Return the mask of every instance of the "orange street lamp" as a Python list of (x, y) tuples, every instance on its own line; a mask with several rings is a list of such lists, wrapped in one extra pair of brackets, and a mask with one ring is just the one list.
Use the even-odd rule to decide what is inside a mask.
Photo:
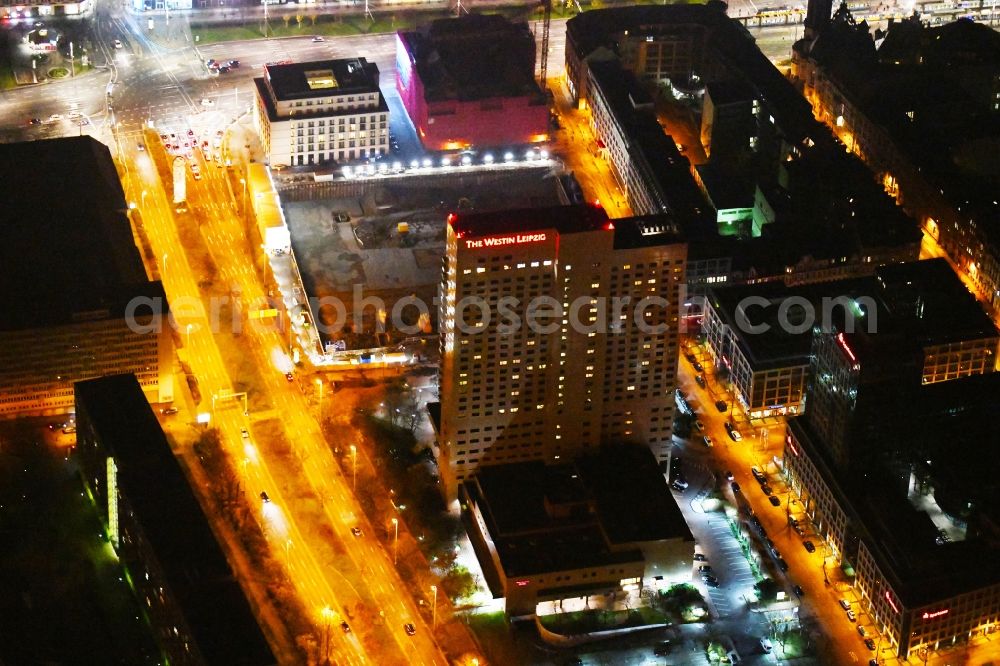
[(357, 448), (354, 444), (350, 445), (350, 449), (352, 456), (352, 489), (356, 491), (356, 481), (357, 459)]
[(325, 622), (324, 658), (323, 664), (330, 664), (329, 653), (329, 638), (330, 624), (335, 614), (329, 606), (325, 606), (321, 611), (321, 614)]
[(437, 597), (437, 585), (431, 585), (430, 588), (432, 592), (433, 596), (432, 609), (432, 629), (436, 629)]
[(393, 549), (394, 565), (398, 562), (398, 518), (392, 518), (391, 522), (394, 528), (394, 542)]

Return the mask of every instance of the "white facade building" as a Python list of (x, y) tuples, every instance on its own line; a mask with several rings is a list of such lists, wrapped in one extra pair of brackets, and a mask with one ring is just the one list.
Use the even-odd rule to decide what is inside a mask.
[(363, 58), (355, 58), (264, 66), (265, 76), (254, 79), (256, 89), (254, 120), (269, 165), (298, 166), (362, 160), (389, 153), (389, 112), (387, 104), (379, 88), (379, 72), (377, 66)]

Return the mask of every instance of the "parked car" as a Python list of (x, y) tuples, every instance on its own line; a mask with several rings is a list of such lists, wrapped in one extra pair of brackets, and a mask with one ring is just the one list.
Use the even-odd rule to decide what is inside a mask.
[(702, 365), (699, 361), (694, 361), (693, 360), (692, 365), (696, 372), (702, 373), (704, 369)]
[(687, 360), (692, 364), (693, 364), (698, 361), (697, 360), (694, 354), (689, 352), (685, 352), (684, 355)]
[(351, 532), (353, 536), (357, 537), (361, 537), (363, 534), (362, 528), (356, 526), (351, 528)]
[(261, 499), (263, 503), (270, 503), (270, 499), (268, 495), (265, 491), (261, 491), (260, 496)]
[(349, 625), (346, 621), (342, 621), (340, 624), (342, 631), (346, 634), (351, 632), (351, 629)]
[(695, 553), (693, 557), (694, 561), (707, 561), (707, 559), (705, 555), (701, 553)]
[(740, 492), (740, 487), (738, 483), (734, 481), (730, 484), (733, 492), (736, 493)]
[(781, 571), (787, 573), (789, 566), (786, 561), (781, 557), (777, 555), (776, 560)]
[(864, 641), (865, 646), (870, 650), (875, 651), (877, 647), (875, 641), (871, 638), (866, 638)]
[(239, 60), (234, 59), (230, 59), (225, 65), (229, 67), (235, 69), (235, 68), (239, 68), (241, 64)]
[(114, 38), (113, 43), (115, 49), (121, 49), (123, 48), (123, 44), (119, 39), (115, 39)]
[(851, 608), (850, 602), (846, 599), (841, 598), (843, 599), (838, 600), (839, 605), (846, 611), (850, 610)]
[(696, 428), (700, 431), (704, 431), (705, 429), (705, 425), (703, 421), (699, 419), (698, 418), (695, 422), (695, 424)]
[(245, 428), (241, 428), (241, 435), (242, 439), (247, 440), (250, 438), (249, 431)]
[(727, 470), (724, 474), (727, 481), (732, 481), (734, 480), (734, 476), (732, 472)]
[(177, 414), (178, 412), (178, 408), (174, 407), (171, 407), (163, 409), (161, 413), (165, 415), (170, 415)]
[(856, 629), (858, 633), (862, 638), (866, 637), (866, 631), (864, 627), (860, 625), (859, 624), (856, 628)]
[(407, 635), (411, 636), (415, 635), (416, 631), (415, 626), (411, 623), (405, 623), (404, 626), (404, 630)]
[(712, 568), (711, 566), (706, 564), (707, 565), (703, 565), (699, 566), (699, 571), (706, 573), (710, 573), (712, 572)]
[(813, 543), (812, 542), (807, 540), (803, 542), (803, 545), (807, 552), (812, 553), (814, 553), (816, 549)]
[(775, 507), (779, 507), (781, 506), (781, 502), (779, 498), (773, 495), (772, 495), (768, 497), (768, 499), (771, 505)]
[(717, 410), (721, 413), (727, 412), (728, 406), (726, 401), (720, 399), (715, 402), (715, 406)]
[(793, 586), (793, 591), (796, 595), (796, 596), (800, 597), (804, 596), (804, 591), (802, 587), (798, 585), (794, 585), (796, 586)]
[(726, 422), (725, 424), (725, 428), (730, 438), (734, 441), (738, 442), (742, 440), (742, 435), (732, 423)]
[(290, 382), (294, 381), (294, 376), (292, 372), (287, 372), (286, 374), (285, 372), (285, 377), (288, 382)]
[(773, 495), (773, 491), (771, 487), (765, 483), (761, 485), (761, 489), (763, 493), (767, 496), (769, 496)]
[(323, 42), (326, 40), (321, 36), (313, 36), (311, 40), (312, 42), (317, 43)]
[(752, 467), (751, 472), (754, 477), (758, 482), (762, 484), (766, 482), (766, 475), (764, 475), (758, 467)]
[(703, 375), (700, 374), (695, 376), (695, 380), (698, 385), (702, 388), (706, 388), (706, 383)]
[(848, 612), (847, 610), (847, 616), (850, 622), (856, 622), (857, 618), (856, 619), (856, 615), (853, 610), (849, 610)]
[(714, 446), (714, 442), (710, 435), (704, 435), (702, 439), (705, 446), (710, 447), (710, 448)]

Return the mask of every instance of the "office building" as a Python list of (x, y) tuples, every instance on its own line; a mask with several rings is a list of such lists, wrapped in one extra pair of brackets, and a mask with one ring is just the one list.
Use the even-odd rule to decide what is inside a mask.
[(172, 664), (232, 666), (270, 666), (277, 663), (216, 538), (134, 374), (91, 379), (75, 384), (77, 421), (77, 453), (81, 458), (84, 479), (104, 521), (109, 538), (128, 574), (139, 603), (167, 660)]
[(609, 220), (602, 208), (587, 206), (565, 206), (449, 216), (439, 319), (442, 351), (439, 467), (447, 499), (455, 499), (459, 485), (484, 465), (539, 460), (551, 464), (609, 441), (647, 444), (661, 463), (669, 458), (678, 345), (678, 294), (683, 281), (686, 246), (676, 227), (665, 216)]
[(906, 399), (868, 416), (853, 454), (866, 461), (844, 472), (808, 414), (788, 421), (784, 462), (790, 485), (814, 530), (830, 547), (831, 560), (824, 561), (824, 572), (830, 575), (839, 564), (852, 574), (859, 614), (864, 612), (879, 632), (879, 657), (930, 658), (929, 652), (944, 650), (986, 637), (1000, 628), (1000, 555), (996, 515), (1000, 502), (1000, 486), (992, 449), (995, 430), (996, 395), (1000, 392), (1000, 374), (993, 373), (916, 387), (914, 391), (904, 391)]
[(379, 69), (363, 57), (284, 64), (264, 65), (264, 77), (254, 78), (255, 90), (254, 125), (264, 149), (266, 159), (271, 166), (291, 166), (314, 165), (361, 160), (387, 154), (389, 147), (389, 109), (379, 87)]
[(511, 23), (499, 15), (469, 14), (458, 18), (439, 19), (417, 30), (398, 32), (396, 42), (396, 84), (404, 106), (424, 146), (431, 150), (454, 150), (471, 147), (511, 147), (548, 141), (549, 105), (535, 79), (535, 40), (526, 23)]
[(88, 0), (0, 0), (0, 20), (7, 21), (13, 21), (24, 20), (30, 22), (42, 17), (56, 18), (65, 17), (69, 18), (88, 17), (93, 4)]
[(513, 463), (482, 468), (463, 488), (463, 503), (468, 506), (472, 527), (469, 534), (494, 595), (505, 599), (505, 612), (511, 616), (534, 616), (545, 602), (554, 602), (559, 609), (576, 601), (585, 606), (590, 596), (619, 598), (648, 589), (655, 590), (690, 581), (695, 541), (668, 489), (662, 472), (646, 446), (615, 445), (603, 447), (566, 464), (547, 465), (541, 461)]
[[(918, 220), (923, 232), (944, 249), (977, 290), (977, 297), (1000, 308), (1000, 239), (993, 154), (1000, 135), (996, 121), (1000, 114), (1000, 36), (988, 25), (964, 19), (940, 26), (929, 26), (917, 16), (890, 23), (876, 43), (864, 22), (857, 23), (846, 6), (841, 6), (830, 21), (814, 21), (819, 38), (798, 41), (793, 47), (792, 72), (818, 117), (834, 131), (847, 148), (864, 159), (885, 189)], [(830, 3), (817, 0), (818, 18)]]
[(163, 403), (173, 401), (173, 344), (168, 305), (160, 282), (149, 282), (130, 225), (127, 204), (108, 147), (89, 137), (69, 138), (0, 145), (0, 197), (4, 202), (0, 216), (0, 300), (0, 417), (71, 412), (73, 405), (73, 382), (97, 376), (127, 372), (136, 373), (150, 403)]

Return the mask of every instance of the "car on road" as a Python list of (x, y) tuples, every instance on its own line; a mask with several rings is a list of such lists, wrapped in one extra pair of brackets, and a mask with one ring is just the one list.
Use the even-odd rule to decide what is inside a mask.
[(683, 478), (675, 478), (671, 485), (675, 489), (679, 491), (685, 490), (689, 487), (689, 483)]
[(723, 400), (719, 399), (714, 403), (717, 410), (721, 413), (727, 412), (728, 407), (727, 403)]
[(231, 67), (228, 65), (220, 65), (217, 70), (219, 74), (223, 74), (228, 73), (231, 71)]
[(862, 638), (866, 637), (866, 631), (864, 627), (860, 625), (859, 624), (856, 628), (856, 629), (858, 633)]
[(241, 428), (241, 435), (242, 439), (247, 440), (251, 437), (250, 436), (248, 430), (244, 427), (245, 428)]
[(416, 631), (415, 626), (411, 623), (405, 623), (404, 626), (404, 630), (407, 635), (411, 636), (415, 635)]
[(311, 40), (312, 42), (317, 43), (323, 42), (326, 40), (321, 36), (313, 36)]
[(766, 477), (762, 471), (756, 466), (751, 468), (751, 472), (754, 477), (758, 482), (762, 484), (766, 482)]
[(776, 560), (778, 564), (779, 568), (782, 572), (788, 572), (789, 566), (785, 560), (779, 555), (776, 555)]
[(178, 412), (178, 408), (174, 407), (168, 407), (170, 408), (165, 408), (161, 410), (161, 413), (165, 415), (170, 415), (177, 414)]
[(742, 440), (742, 435), (736, 428), (732, 423), (725, 423), (725, 428), (729, 436), (733, 441), (738, 442)]
[(693, 361), (692, 366), (695, 370), (697, 372), (701, 373), (704, 369), (701, 363), (697, 361)]
[(225, 66), (227, 66), (233, 69), (239, 68), (241, 65), (240, 61), (236, 59), (232, 59), (228, 61), (227, 62)]
[(802, 587), (798, 585), (794, 585), (796, 586), (793, 586), (793, 592), (794, 592), (796, 596), (800, 597), (804, 596), (804, 591)]
[(734, 480), (734, 476), (732, 472), (727, 470), (724, 474), (727, 481), (732, 481)]
[(711, 566), (706, 564), (707, 565), (703, 565), (699, 566), (699, 571), (703, 572), (704, 573), (710, 573), (712, 572), (712, 568)]
[(71, 424), (68, 424), (61, 429), (64, 434), (71, 434), (76, 433), (77, 430), (75, 425)]
[(720, 585), (718, 579), (713, 576), (711, 576), (704, 579), (705, 584), (711, 587), (719, 587)]
[(36, 125), (41, 124), (41, 120), (38, 118), (30, 118), (28, 122), (29, 125)]
[(700, 374), (695, 376), (695, 380), (699, 387), (704, 388), (706, 387), (706, 384), (705, 379), (703, 375)]
[(288, 382), (290, 382), (294, 381), (294, 376), (292, 372), (287, 372), (286, 374), (285, 372), (285, 377)]
[(877, 646), (875, 642), (872, 638), (866, 638), (864, 641), (865, 646), (871, 651), (875, 651)]
[(122, 49), (123, 47), (123, 43), (118, 39), (114, 39), (113, 41), (113, 45), (115, 49)]
[(270, 503), (270, 499), (268, 495), (265, 491), (261, 491), (260, 496), (261, 500), (265, 503)]
[(697, 360), (694, 354), (689, 352), (685, 352), (684, 355), (687, 360), (692, 364), (696, 363), (698, 361)]
[(768, 499), (771, 505), (775, 507), (779, 507), (781, 506), (781, 502), (779, 498), (773, 495), (772, 495), (768, 497)]
[(653, 652), (655, 656), (666, 656), (672, 650), (673, 646), (672, 641), (663, 641), (655, 646)]
[(789, 516), (788, 520), (789, 524), (793, 527), (797, 527), (799, 525), (799, 521), (795, 517)]
[(704, 435), (702, 439), (702, 440), (705, 445), (706, 446), (710, 448), (714, 446), (714, 442), (710, 435)]
[(144, 152), (146, 148), (144, 143), (142, 142), (137, 142), (136, 146), (136, 150), (140, 152)]
[(358, 537), (359, 537), (363, 536), (363, 532), (361, 528), (356, 526), (351, 528), (351, 532), (353, 536)]
[(207, 67), (211, 68), (218, 65), (216, 60), (210, 58), (205, 61), (206, 68)]
[(696, 428), (700, 431), (704, 431), (705, 430), (705, 426), (704, 422), (699, 419), (695, 421), (695, 423)]
[(773, 495), (773, 491), (771, 487), (767, 484), (766, 483), (761, 485), (761, 489), (763, 493), (767, 496), (769, 496)]
[(803, 541), (803, 545), (807, 552), (812, 553), (814, 553), (816, 549), (814, 544), (810, 541)]
[(846, 614), (850, 622), (856, 622), (857, 618), (856, 619), (856, 615), (853, 610), (849, 610)]
[(843, 598), (838, 600), (838, 604), (846, 611), (851, 609), (851, 607), (850, 603), (847, 599), (843, 599)]
[(340, 624), (342, 631), (346, 634), (351, 632), (351, 629), (349, 625), (346, 621), (342, 621)]
[(740, 487), (738, 483), (734, 481), (730, 483), (731, 488), (733, 493), (737, 493), (740, 492)]
[(707, 561), (707, 559), (705, 555), (701, 553), (695, 553), (693, 557), (694, 561)]

